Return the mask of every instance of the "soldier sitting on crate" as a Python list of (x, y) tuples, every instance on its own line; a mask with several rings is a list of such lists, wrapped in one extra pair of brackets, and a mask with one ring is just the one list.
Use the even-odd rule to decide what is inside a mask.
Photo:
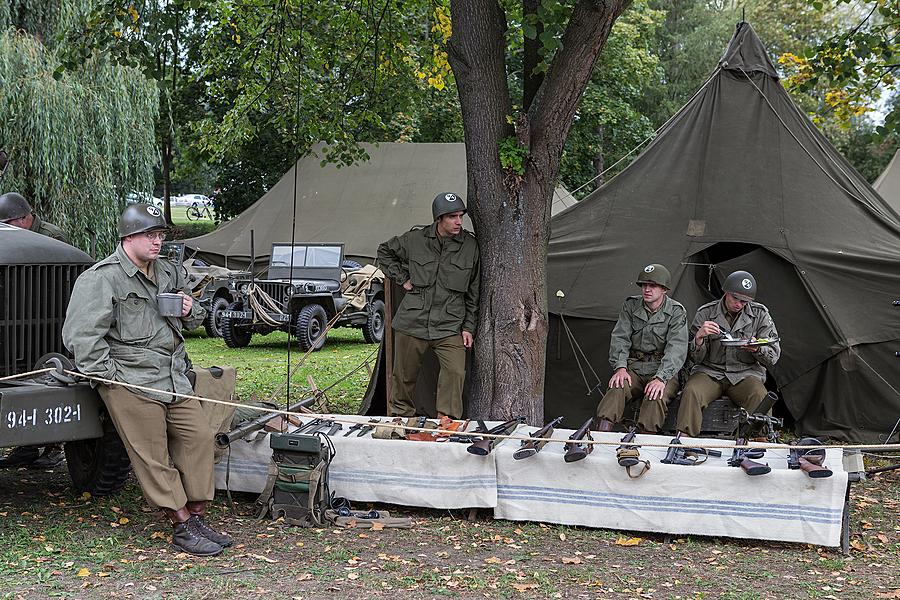
[(437, 415), (461, 418), (463, 410), (462, 395), (466, 369), (466, 348), (472, 348), (477, 321), (480, 279), (480, 258), (478, 245), (473, 234), (461, 228), (466, 207), (461, 197), (452, 193), (441, 193), (432, 201), (433, 225), (414, 229), (380, 244), (378, 248), (378, 263), (383, 272), (407, 291), (392, 321), (395, 347), (392, 378), (393, 386), (389, 406), (390, 416), (415, 416), (416, 412), (413, 395), (424, 354), (429, 347), (433, 350), (440, 364), (436, 400)]
[[(63, 328), (63, 342), (72, 352), (80, 373), (148, 388), (136, 391), (119, 385), (98, 385), (98, 391), (125, 446), (142, 491), (150, 504), (163, 509), (173, 525), (172, 545), (193, 555), (212, 556), (233, 543), (231, 538), (212, 529), (204, 519), (207, 502), (214, 496), (213, 463), (213, 434), (199, 400), (173, 396), (167, 391), (189, 396), (194, 391), (186, 374), (188, 369), (182, 329), (202, 323), (204, 312), (184, 290), (185, 282), (180, 270), (164, 259), (157, 259), (168, 227), (159, 208), (141, 203), (128, 206), (119, 219), (120, 243), (115, 252), (83, 273), (75, 283)], [(182, 299), (181, 318), (161, 315), (156, 294), (177, 291)]]
[[(723, 298), (700, 306), (692, 322), (690, 353), (694, 366), (683, 390), (676, 425), (677, 430), (691, 436), (697, 436), (701, 430), (703, 410), (718, 397), (727, 396), (733, 403), (751, 413), (755, 412), (768, 392), (765, 387), (766, 368), (775, 365), (780, 355), (777, 330), (766, 306), (754, 301), (757, 291), (757, 284), (754, 276), (745, 271), (737, 271), (730, 274), (723, 283)], [(771, 344), (762, 346), (732, 345), (727, 340), (774, 339)]]
[[(51, 223), (45, 221), (36, 215), (26, 198), (15, 192), (9, 192), (0, 196), (0, 222), (24, 229), (70, 244), (70, 240), (68, 236), (62, 229)], [(0, 467), (11, 467), (26, 466), (37, 469), (44, 469), (56, 467), (64, 460), (63, 448), (61, 444), (51, 444), (44, 447), (43, 453), (40, 446), (26, 446), (14, 448), (7, 456), (0, 460)]]
[(686, 311), (681, 304), (668, 296), (672, 277), (664, 265), (650, 264), (643, 268), (635, 283), (641, 287), (641, 294), (626, 298), (611, 336), (609, 359), (614, 371), (609, 383), (609, 388), (597, 408), (600, 431), (611, 431), (614, 424), (622, 419), (626, 402), (639, 397), (642, 401), (637, 423), (643, 432), (656, 433), (664, 423), (668, 404), (677, 392), (679, 371), (683, 366), (687, 352), (687, 334)]

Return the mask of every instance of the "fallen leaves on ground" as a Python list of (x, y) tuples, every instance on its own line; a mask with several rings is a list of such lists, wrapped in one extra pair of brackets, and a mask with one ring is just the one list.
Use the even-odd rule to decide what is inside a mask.
[(616, 545), (623, 546), (635, 546), (639, 544), (643, 539), (639, 537), (635, 537), (627, 538), (623, 536), (618, 538), (615, 542)]

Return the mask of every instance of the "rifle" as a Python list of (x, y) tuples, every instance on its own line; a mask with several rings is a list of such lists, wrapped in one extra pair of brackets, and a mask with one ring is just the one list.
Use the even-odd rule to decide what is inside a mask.
[[(489, 455), (497, 439), (492, 438), (483, 438), (478, 441), (473, 442), (467, 449), (468, 452), (476, 455), (483, 456)], [(494, 435), (509, 435), (517, 426), (525, 421), (525, 417), (517, 417), (494, 427), (487, 431), (482, 432)]]
[[(234, 441), (262, 429), (268, 421), (279, 416), (279, 412), (266, 412), (260, 416), (243, 422), (230, 431), (216, 434), (214, 439), (215, 443), (218, 448), (226, 448)], [(317, 396), (313, 396), (302, 400), (288, 407), (288, 412), (295, 412), (311, 405), (317, 400)]]
[(832, 476), (833, 472), (824, 466), (825, 452), (824, 448), (809, 450), (804, 450), (802, 446), (817, 446), (822, 445), (821, 441), (815, 438), (803, 438), (795, 445), (790, 450), (788, 461), (788, 468), (794, 470), (799, 469), (803, 471), (811, 478), (827, 478)]
[[(633, 426), (626, 435), (621, 439), (622, 445), (617, 448), (616, 453), (616, 457), (619, 465), (625, 468), (628, 475), (632, 478), (640, 478), (650, 467), (650, 462), (647, 460), (640, 460), (639, 446), (632, 444), (636, 436), (638, 428)], [(630, 469), (640, 463), (644, 463), (643, 467), (638, 475), (632, 475)]]
[[(533, 456), (541, 450), (548, 441), (539, 441), (536, 439), (522, 441), (519, 449), (513, 453), (513, 458), (519, 460)], [(540, 429), (528, 437), (537, 438), (543, 440), (549, 440), (552, 436), (555, 426), (562, 422), (564, 417), (560, 416), (545, 425)]]
[[(694, 448), (682, 446), (680, 439), (682, 434), (680, 430), (670, 442), (671, 447), (669, 447), (665, 458), (660, 461), (665, 464), (690, 465), (702, 464), (710, 457), (721, 457), (722, 453), (718, 450), (699, 448)], [(702, 456), (702, 460), (698, 459)]]
[(568, 438), (570, 440), (564, 446), (565, 454), (564, 459), (566, 463), (582, 460), (593, 451), (593, 444), (580, 444), (576, 442), (586, 439), (592, 441), (593, 439), (590, 434), (590, 429), (594, 422), (594, 417), (590, 417), (585, 421), (581, 427)]

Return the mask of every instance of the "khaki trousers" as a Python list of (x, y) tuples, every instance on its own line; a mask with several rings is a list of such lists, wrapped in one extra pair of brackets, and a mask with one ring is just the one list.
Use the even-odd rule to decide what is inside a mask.
[(395, 346), (392, 379), (392, 391), (389, 409), (390, 416), (416, 416), (414, 392), (425, 352), (431, 347), (437, 357), (440, 367), (437, 386), (436, 411), (455, 419), (461, 418), (463, 410), (462, 393), (466, 371), (466, 351), (460, 334), (434, 340), (425, 340), (394, 331)]
[(690, 376), (683, 389), (676, 425), (677, 430), (685, 433), (692, 437), (700, 434), (702, 423), (702, 411), (712, 402), (723, 395), (728, 397), (733, 403), (751, 413), (758, 407), (766, 395), (767, 391), (762, 381), (754, 377), (748, 376), (736, 384), (732, 384), (725, 378), (717, 380), (704, 373), (695, 373)]
[(147, 501), (155, 507), (178, 510), (185, 506), (188, 501), (208, 501), (214, 497), (213, 459), (213, 436), (207, 417), (198, 400), (183, 400), (169, 405), (141, 397), (122, 387), (101, 385), (98, 390), (129, 455), (133, 469)]
[(597, 408), (597, 416), (615, 423), (621, 422), (626, 403), (642, 396), (642, 400), (638, 420), (638, 426), (645, 431), (659, 431), (666, 419), (667, 409), (668, 404), (677, 393), (678, 385), (677, 376), (667, 381), (661, 400), (651, 400), (643, 395), (646, 385), (653, 379), (652, 375), (641, 376), (630, 369), (626, 369), (632, 380), (632, 384), (625, 383), (623, 388), (610, 388), (603, 397)]

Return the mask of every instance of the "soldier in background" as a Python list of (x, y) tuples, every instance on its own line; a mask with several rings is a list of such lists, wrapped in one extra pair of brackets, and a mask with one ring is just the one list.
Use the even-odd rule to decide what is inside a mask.
[(53, 224), (45, 221), (35, 214), (27, 200), (21, 195), (15, 192), (10, 192), (0, 196), (0, 222), (38, 233), (65, 243), (71, 244), (69, 236), (60, 228)]
[(613, 431), (613, 425), (622, 419), (626, 402), (638, 398), (642, 398), (637, 424), (642, 432), (655, 433), (662, 427), (666, 417), (668, 403), (676, 395), (678, 387), (678, 373), (685, 362), (688, 338), (685, 307), (667, 295), (671, 285), (671, 274), (662, 264), (649, 264), (641, 271), (635, 283), (641, 287), (641, 295), (630, 296), (624, 303), (611, 336), (609, 360), (614, 372), (609, 382), (609, 388), (597, 408), (599, 431)]
[[(159, 208), (141, 203), (127, 207), (119, 220), (120, 243), (115, 252), (80, 275), (74, 287), (63, 330), (63, 342), (72, 352), (79, 372), (160, 391), (135, 391), (118, 385), (98, 385), (98, 391), (125, 446), (147, 502), (162, 509), (173, 524), (172, 544), (180, 550), (202, 556), (214, 556), (234, 542), (230, 537), (212, 529), (205, 521), (206, 504), (214, 495), (213, 464), (213, 434), (199, 400), (173, 396), (167, 391), (187, 396), (194, 392), (187, 376), (188, 367), (182, 330), (200, 325), (206, 312), (184, 291), (185, 282), (181, 271), (164, 259), (158, 259), (168, 226)], [(182, 296), (181, 318), (160, 315), (156, 294), (176, 291)]]
[(466, 349), (472, 347), (476, 328), (480, 286), (480, 258), (478, 245), (473, 234), (462, 228), (462, 219), (467, 209), (462, 198), (452, 193), (440, 193), (432, 202), (433, 224), (427, 227), (416, 228), (378, 245), (378, 264), (385, 273), (407, 291), (392, 321), (395, 349), (389, 410), (391, 416), (416, 416), (416, 409), (413, 396), (424, 354), (429, 347), (434, 351), (440, 364), (437, 390), (436, 409), (438, 415), (459, 419), (463, 413), (462, 393), (465, 377)]
[(780, 346), (778, 342), (763, 346), (727, 346), (722, 343), (726, 331), (734, 339), (778, 339), (777, 330), (766, 306), (754, 301), (757, 291), (757, 284), (753, 275), (745, 271), (737, 271), (730, 274), (723, 283), (724, 296), (720, 299), (706, 304), (698, 309), (691, 326), (691, 359), (694, 365), (683, 390), (676, 425), (677, 430), (695, 437), (701, 432), (703, 410), (713, 401), (723, 395), (748, 412), (753, 413), (767, 394), (765, 386), (766, 368), (774, 365), (780, 357)]
[[(34, 213), (28, 201), (21, 195), (15, 192), (10, 192), (0, 196), (0, 222), (24, 229), (70, 244), (70, 239), (64, 231), (51, 223), (44, 221)], [(44, 447), (41, 453), (41, 446), (25, 446), (12, 449), (0, 462), (0, 467), (9, 467), (28, 466), (29, 468), (42, 469), (54, 468), (63, 462), (64, 458), (63, 446), (59, 444), (52, 444)], [(4, 165), (0, 165), (1, 170)]]

